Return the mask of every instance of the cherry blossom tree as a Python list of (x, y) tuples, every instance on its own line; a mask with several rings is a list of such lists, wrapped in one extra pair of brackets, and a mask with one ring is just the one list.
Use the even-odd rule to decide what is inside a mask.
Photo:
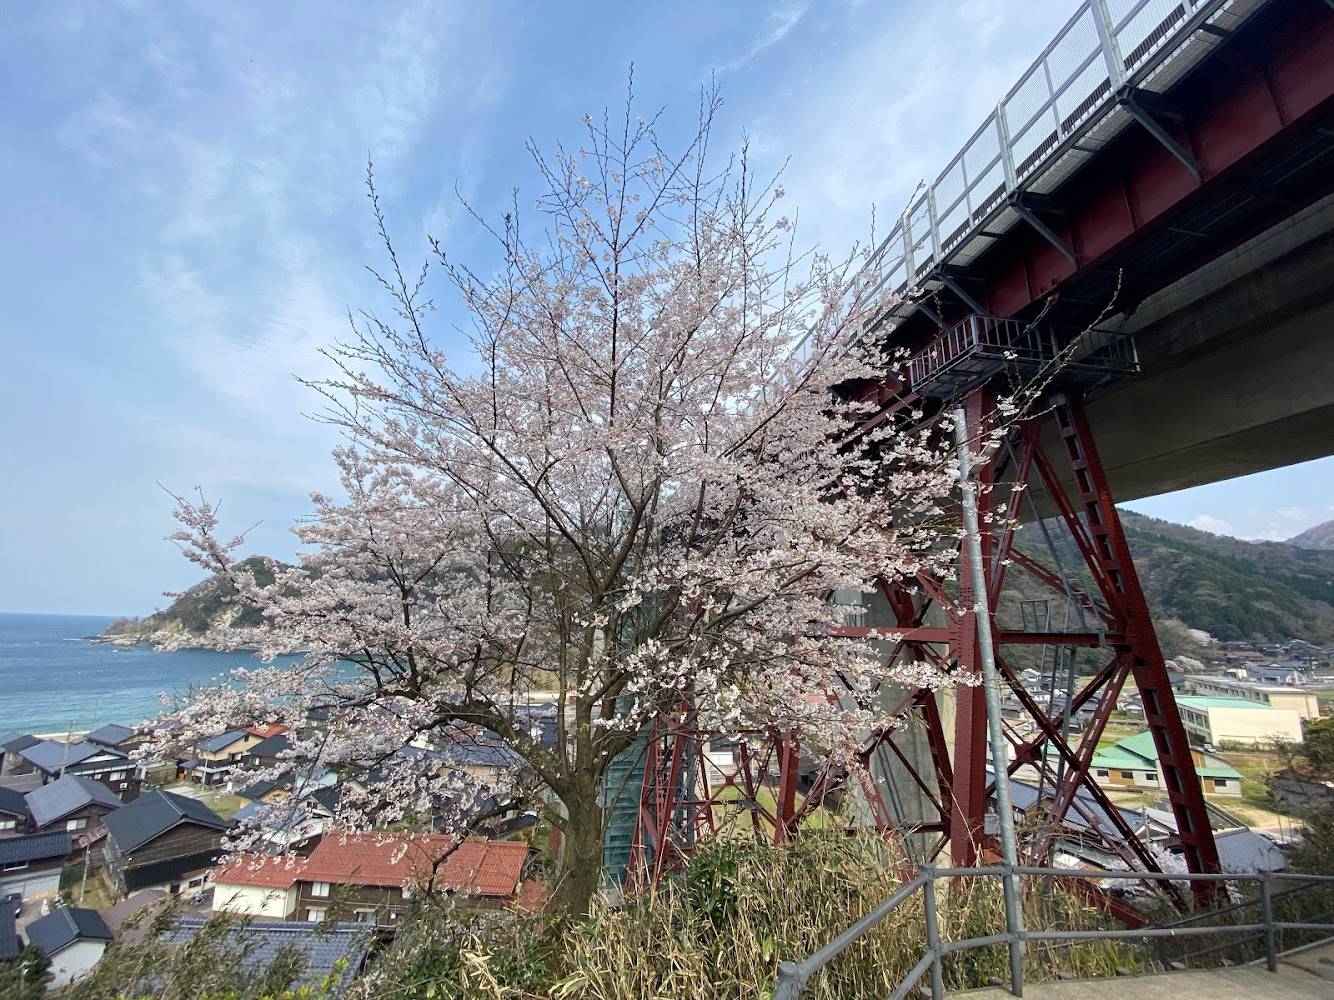
[[(265, 656), (303, 650), (301, 663), (239, 672), (236, 680), (173, 707), (161, 731), (186, 744), (244, 720), (288, 721), (294, 732), (289, 770), (376, 768), (375, 782), (350, 782), (342, 804), (345, 824), (399, 824), (448, 803), (460, 813), (497, 798), (500, 781), (482, 786), (403, 748), (487, 730), (513, 751), (509, 793), (533, 793), (564, 838), (554, 904), (583, 914), (599, 887), (604, 827), (603, 780), (610, 763), (654, 715), (686, 701), (720, 733), (781, 726), (834, 753), (847, 753), (869, 726), (884, 724), (871, 692), (884, 681), (933, 688), (945, 680), (924, 663), (886, 663), (871, 643), (829, 635), (849, 610), (830, 599), (925, 569), (948, 576), (955, 531), (940, 514), (958, 480), (947, 439), (864, 421), (870, 410), (848, 387), (880, 380), (890, 359), (871, 355), (858, 336), (884, 305), (857, 275), (858, 257), (799, 251), (778, 179), (757, 178), (746, 149), (717, 161), (708, 148), (720, 100), (706, 92), (694, 138), (672, 153), (628, 101), (624, 114), (587, 118), (580, 148), (530, 149), (543, 181), (532, 230), (517, 206), (493, 224), (473, 214), (498, 249), (498, 266), (469, 266), (438, 241), (420, 271), (402, 266), (372, 180), (367, 185), (388, 260), (378, 277), (389, 307), (353, 316), (350, 335), (328, 353), (337, 374), (309, 383), (328, 403), (323, 414), (349, 441), (334, 453), (345, 498), (313, 494), (314, 515), (294, 528), (305, 548), (302, 568), (276, 566), (268, 587), (237, 566), (241, 539), (222, 540), (216, 507), (201, 498), (177, 503), (178, 540), (196, 563), (229, 578), (266, 619), (262, 628), (228, 630), (215, 641), (257, 646)], [(539, 692), (554, 695), (556, 740), (544, 740), (528, 706)], [(838, 677), (844, 698), (821, 698)], [(438, 279), (448, 295), (437, 302), (429, 290)]]

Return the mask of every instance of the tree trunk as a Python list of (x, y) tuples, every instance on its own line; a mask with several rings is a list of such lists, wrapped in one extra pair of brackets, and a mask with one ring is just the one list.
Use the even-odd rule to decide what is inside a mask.
[(603, 861), (602, 807), (595, 789), (591, 793), (585, 792), (571, 796), (564, 802), (567, 814), (566, 827), (563, 833), (563, 843), (560, 870), (551, 901), (553, 911), (575, 918), (587, 916), (593, 900), (600, 889)]

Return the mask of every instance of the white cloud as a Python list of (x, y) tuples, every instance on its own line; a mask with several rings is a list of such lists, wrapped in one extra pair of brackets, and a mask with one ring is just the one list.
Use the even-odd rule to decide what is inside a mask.
[(1235, 535), (1232, 524), (1226, 520), (1206, 513), (1202, 513), (1186, 522), (1188, 526), (1211, 533), (1221, 535)]
[(771, 8), (755, 37), (741, 54), (718, 67), (718, 73), (731, 73), (743, 69), (762, 53), (787, 37), (806, 15), (811, 6), (811, 0), (788, 0)]
[(804, 235), (834, 250), (867, 236), (872, 205), (878, 205), (877, 236), (888, 234), (919, 181), (933, 181), (1074, 10), (1073, 0), (1037, 0), (1020, 6), (1000, 0), (976, 0), (966, 5), (869, 5), (853, 11), (850, 44), (813, 56), (772, 89), (768, 106), (753, 123), (756, 150), (775, 163), (792, 153), (785, 183), (792, 201), (800, 207)]
[(1268, 541), (1285, 541), (1310, 528), (1334, 518), (1334, 504), (1280, 507), (1270, 510), (1251, 509), (1246, 512), (1250, 526), (1244, 533), (1244, 537)]
[[(371, 228), (361, 183), (368, 152), (387, 191), (431, 120), (460, 118), (454, 133), (466, 145), (472, 96), (480, 85), (498, 93), (503, 76), (493, 69), (471, 72), (470, 65), (494, 66), (496, 55), (465, 44), (460, 20), (478, 17), (466, 7), (420, 0), (388, 14), (353, 4), (329, 4), (318, 19), (277, 8), (257, 17), (249, 7), (201, 5), (187, 18), (165, 18), (153, 5), (98, 12), (88, 23), (63, 25), (88, 54), (86, 74), (99, 80), (95, 95), (61, 125), (60, 137), (133, 199), (147, 238), (133, 243), (145, 299), (142, 350), (153, 352), (155, 338), (176, 359), (189, 410), (178, 419), (157, 421), (149, 432), (164, 455), (164, 478), (297, 487), (292, 470), (333, 475), (326, 458), (333, 432), (301, 416), (320, 407), (320, 398), (294, 381), (331, 373), (319, 351), (347, 332), (347, 309), (372, 294), (361, 266), (366, 259), (363, 237)], [(117, 62), (116, 38), (135, 37), (137, 58)], [(322, 484), (307, 478), (300, 491)]]

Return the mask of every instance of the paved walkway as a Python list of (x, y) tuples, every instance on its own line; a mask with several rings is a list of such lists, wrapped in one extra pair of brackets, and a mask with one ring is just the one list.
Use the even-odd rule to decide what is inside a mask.
[[(1060, 981), (1025, 985), (1024, 1000), (1120, 1000), (1126, 996), (1138, 1000), (1334, 1000), (1334, 943), (1323, 947), (1284, 959), (1276, 975), (1255, 967), (1194, 970), (1122, 978)], [(976, 1000), (1014, 1000), (1006, 989), (988, 988), (953, 995)]]

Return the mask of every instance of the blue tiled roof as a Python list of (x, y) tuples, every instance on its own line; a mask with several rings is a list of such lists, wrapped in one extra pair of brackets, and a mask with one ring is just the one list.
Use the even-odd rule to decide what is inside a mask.
[(8, 961), (18, 956), (20, 950), (14, 912), (11, 906), (0, 906), (0, 961)]
[(105, 725), (86, 734), (84, 738), (86, 742), (95, 743), (113, 747), (135, 735), (136, 731), (129, 727), (113, 723)]
[(28, 809), (37, 827), (44, 827), (92, 803), (110, 810), (121, 808), (121, 800), (108, 788), (100, 782), (67, 773), (57, 780), (28, 792), (25, 797)]
[(215, 737), (209, 738), (197, 744), (196, 749), (205, 753), (215, 753), (224, 749), (247, 735), (246, 730), (241, 729), (227, 732)]
[(124, 757), (119, 751), (99, 745), (80, 742), (68, 744), (54, 740), (45, 740), (20, 751), (20, 756), (42, 770), (52, 774), (59, 773), (63, 767), (71, 767), (103, 752)]
[[(279, 953), (288, 949), (296, 952), (303, 960), (303, 969), (294, 987), (306, 986), (317, 987), (332, 974), (340, 961), (345, 962), (332, 991), (333, 996), (340, 995), (360, 971), (372, 942), (373, 928), (365, 924), (349, 923), (319, 923), (291, 921), (256, 921), (252, 923), (231, 925), (224, 932), (244, 955), (244, 960), (258, 969), (267, 968)], [(206, 926), (207, 921), (197, 918), (177, 920), (161, 939), (168, 944), (187, 944)]]
[(291, 744), (288, 735), (281, 733), (262, 740), (250, 748), (246, 753), (253, 756), (276, 758), (282, 753), (291, 749)]
[(68, 832), (61, 831), (0, 839), (0, 864), (18, 864), (59, 859), (71, 853), (73, 846)]
[(91, 909), (60, 907), (28, 925), (26, 931), (29, 942), (41, 948), (49, 955), (79, 940), (100, 940), (110, 942), (114, 936), (111, 930), (98, 912)]
[(1249, 829), (1235, 829), (1214, 834), (1223, 872), (1237, 874), (1255, 874), (1268, 871), (1282, 871), (1287, 866), (1282, 852), (1271, 841)]
[(36, 737), (27, 733), (9, 732), (0, 737), (0, 749), (7, 753), (12, 752), (16, 753), (42, 741)]
[(134, 801), (106, 815), (104, 822), (110, 835), (121, 852), (125, 854), (134, 850), (185, 820), (220, 830), (230, 829), (229, 823), (198, 800), (157, 789), (142, 795)]
[(27, 809), (24, 793), (14, 789), (0, 786), (0, 813), (27, 818)]

